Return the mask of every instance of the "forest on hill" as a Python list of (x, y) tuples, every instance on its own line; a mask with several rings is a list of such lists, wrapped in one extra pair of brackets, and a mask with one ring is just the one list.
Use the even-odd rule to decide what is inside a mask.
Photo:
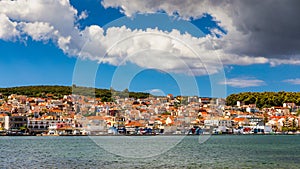
[(267, 107), (278, 106), (282, 106), (284, 102), (285, 103), (295, 103), (296, 105), (300, 105), (300, 92), (287, 92), (282, 91), (278, 92), (245, 92), (237, 94), (232, 94), (227, 97), (226, 100), (227, 105), (233, 106), (236, 105), (237, 101), (241, 101), (239, 102), (246, 104), (244, 105), (252, 104), (256, 104), (256, 106), (260, 108)]
[(25, 95), (29, 97), (37, 97), (46, 98), (50, 96), (56, 99), (61, 99), (65, 95), (75, 94), (79, 95), (88, 96), (99, 98), (101, 98), (103, 102), (104, 101), (112, 101), (113, 96), (118, 96), (122, 98), (127, 97), (136, 98), (145, 98), (149, 97), (149, 93), (137, 92), (129, 92), (127, 88), (123, 91), (117, 91), (111, 88), (112, 89), (100, 89), (88, 87), (82, 87), (74, 85), (72, 86), (24, 86), (18, 87), (0, 88), (0, 92), (4, 97), (13, 94), (21, 95)]
[[(104, 101), (112, 101), (115, 95), (121, 98), (129, 97), (138, 99), (139, 98), (146, 98), (150, 96), (150, 93), (138, 92), (131, 92), (126, 89), (122, 91), (117, 91), (113, 89), (102, 89), (87, 87), (83, 87), (74, 85), (72, 86), (24, 86), (18, 87), (0, 88), (0, 94), (5, 97), (6, 97), (12, 94), (23, 95), (30, 97), (35, 97), (46, 98), (50, 96), (55, 99), (61, 99), (65, 95), (75, 94), (79, 95), (95, 97), (100, 98)], [(281, 106), (285, 103), (294, 103), (300, 106), (300, 92), (287, 92), (282, 91), (278, 92), (246, 92), (235, 94), (229, 95), (226, 99), (226, 104), (231, 106), (235, 106), (238, 100), (245, 105), (252, 104), (256, 104), (256, 106), (260, 108), (267, 107), (277, 106)]]

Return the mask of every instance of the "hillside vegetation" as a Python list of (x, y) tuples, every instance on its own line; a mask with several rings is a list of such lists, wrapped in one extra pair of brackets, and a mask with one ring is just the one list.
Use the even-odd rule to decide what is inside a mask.
[(38, 97), (45, 98), (50, 96), (57, 99), (61, 99), (65, 95), (75, 94), (87, 96), (94, 96), (103, 100), (101, 101), (111, 101), (113, 97), (112, 96), (128, 97), (139, 98), (145, 98), (149, 97), (149, 93), (135, 92), (130, 92), (126, 89), (123, 91), (117, 91), (113, 89), (107, 90), (109, 89), (100, 89), (88, 87), (80, 87), (73, 85), (72, 87), (70, 86), (28, 86), (16, 87), (4, 88), (0, 88), (0, 93), (4, 96), (8, 96), (12, 94), (23, 95), (25, 95), (29, 97)]
[(240, 101), (247, 105), (248, 104), (256, 104), (257, 107), (261, 108), (265, 107), (278, 106), (282, 106), (284, 102), (285, 103), (295, 103), (296, 105), (300, 105), (300, 92), (286, 92), (280, 91), (282, 92), (247, 92), (236, 94), (232, 94), (227, 97), (226, 100), (227, 105), (233, 106), (236, 105), (237, 101)]
[[(4, 88), (0, 88), (0, 93), (5, 97), (6, 97), (12, 94), (23, 95), (30, 97), (37, 97), (46, 98), (50, 96), (56, 99), (61, 99), (65, 95), (75, 94), (100, 98), (104, 101), (113, 101), (114, 96), (118, 96), (122, 98), (128, 97), (135, 98), (145, 98), (149, 97), (149, 93), (137, 92), (129, 92), (127, 88), (123, 91), (117, 91), (113, 89), (102, 89), (87, 87), (82, 87), (74, 85), (72, 86), (27, 86)], [(245, 104), (256, 104), (257, 107), (261, 108), (266, 107), (277, 106), (281, 106), (285, 103), (294, 103), (300, 106), (300, 92), (286, 92), (282, 91), (280, 92), (245, 92), (236, 94), (232, 94), (227, 97), (226, 100), (227, 105), (234, 106), (239, 101)]]

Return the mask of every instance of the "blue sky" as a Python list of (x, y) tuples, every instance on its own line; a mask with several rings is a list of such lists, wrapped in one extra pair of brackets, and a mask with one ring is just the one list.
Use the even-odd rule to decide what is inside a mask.
[[(163, 6), (154, 6), (148, 9), (149, 4), (140, 9), (128, 8), (118, 0), (115, 5), (107, 1), (86, 0), (84, 4), (78, 0), (73, 0), (65, 4), (54, 3), (53, 7), (63, 11), (50, 11), (49, 15), (61, 12), (62, 17), (76, 11), (76, 17), (72, 18), (74, 14), (64, 18), (66, 23), (58, 17), (49, 18), (38, 12), (30, 14), (25, 18), (21, 11), (17, 16), (10, 11), (0, 7), (0, 16), (8, 20), (0, 26), (0, 70), (1, 74), (0, 87), (5, 87), (35, 85), (64, 85), (69, 86), (73, 84), (91, 86), (99, 88), (113, 88), (120, 90), (127, 88), (131, 91), (151, 92), (155, 94), (194, 95), (218, 97), (224, 97), (232, 93), (251, 91), (299, 91), (300, 79), (299, 74), (300, 70), (297, 45), (284, 46), (285, 42), (277, 41), (273, 38), (272, 43), (268, 41), (268, 32), (258, 32), (265, 37), (261, 39), (254, 36), (258, 29), (265, 31), (264, 27), (253, 29), (251, 24), (246, 28), (240, 26), (245, 24), (239, 18), (250, 18), (255, 19), (258, 12), (253, 9), (252, 13), (230, 18), (226, 11), (212, 5), (219, 13), (215, 14), (209, 11), (185, 13), (179, 10), (175, 12), (171, 10), (174, 4)], [(104, 32), (99, 39), (95, 39), (95, 30), (98, 34), (103, 30)], [(196, 59), (188, 52), (194, 51), (200, 55)], [(120, 37), (122, 42), (110, 42), (116, 37)], [(14, 4), (7, 3), (6, 9), (14, 8)], [(239, 37), (252, 31), (251, 36)], [(35, 14), (41, 14), (37, 18), (29, 17)], [(124, 40), (123, 35), (128, 35), (129, 41)], [(282, 43), (282, 50), (277, 50), (280, 43)], [(255, 44), (264, 44), (265, 48), (260, 47)], [(186, 49), (182, 49), (181, 45), (187, 45)], [(274, 44), (274, 51), (269, 44)], [(229, 18), (236, 22), (228, 22)], [(41, 22), (45, 27), (38, 26)], [(109, 29), (113, 33), (106, 33)], [(192, 47), (196, 44), (201, 47)], [(224, 14), (220, 16), (220, 10)], [(26, 6), (31, 4), (22, 3)], [(246, 25), (253, 23), (249, 21)], [(102, 57), (98, 56), (107, 53)], [(282, 36), (291, 37), (284, 34)], [(72, 38), (68, 42), (68, 37)], [(69, 21), (73, 23), (68, 25)]]

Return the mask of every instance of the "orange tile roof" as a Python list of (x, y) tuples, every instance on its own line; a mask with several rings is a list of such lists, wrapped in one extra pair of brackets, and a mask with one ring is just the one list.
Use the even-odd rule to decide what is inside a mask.
[(237, 122), (242, 122), (247, 118), (234, 118), (233, 120)]
[(207, 116), (209, 114), (206, 112), (201, 112), (202, 116)]
[(87, 119), (90, 120), (105, 120), (108, 119), (102, 116), (88, 116)]
[(75, 129), (73, 127), (69, 126), (64, 126), (56, 129), (59, 130), (70, 130)]
[(272, 116), (269, 118), (273, 119), (276, 118), (274, 119), (279, 119), (283, 117), (281, 116)]
[(50, 111), (50, 112), (57, 113), (61, 113), (63, 111), (59, 109), (53, 109), (51, 110)]
[(135, 121), (131, 121), (128, 123), (124, 125), (126, 126), (130, 127), (128, 126), (133, 127), (143, 127), (144, 125), (139, 122)]

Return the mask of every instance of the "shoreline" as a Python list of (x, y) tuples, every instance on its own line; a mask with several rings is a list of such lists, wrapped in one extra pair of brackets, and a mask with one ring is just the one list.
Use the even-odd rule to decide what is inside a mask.
[(200, 136), (198, 137), (205, 136), (228, 136), (232, 135), (237, 136), (255, 136), (259, 135), (263, 136), (274, 135), (290, 135), (288, 136), (295, 135), (300, 135), (300, 133), (272, 133), (268, 134), (202, 134), (198, 135), (192, 134), (166, 134), (148, 135), (131, 134), (127, 135), (119, 134), (112, 135), (114, 134), (110, 134), (92, 135), (0, 135), (0, 137), (29, 137), (27, 136), (36, 137), (74, 137), (82, 137), (93, 136), (91, 137), (100, 136), (98, 137), (107, 136), (128, 136), (128, 137), (132, 136), (137, 137), (144, 136), (149, 137), (153, 137), (158, 136), (156, 137), (165, 136)]

